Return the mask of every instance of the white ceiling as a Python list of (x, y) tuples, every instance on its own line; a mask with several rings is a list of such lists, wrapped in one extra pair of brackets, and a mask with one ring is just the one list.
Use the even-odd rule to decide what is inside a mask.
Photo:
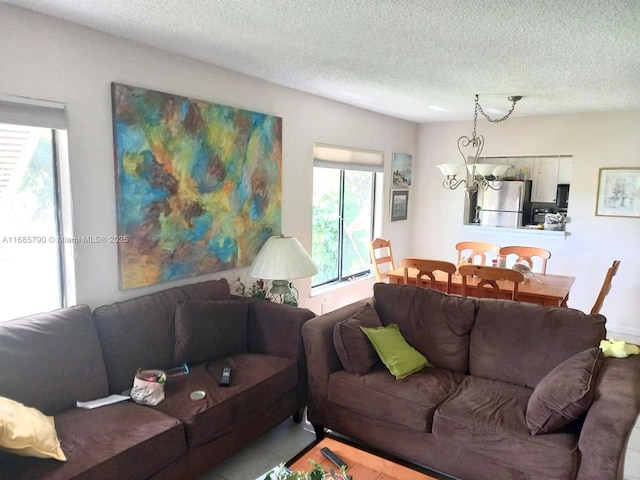
[(486, 111), (498, 116), (509, 108), (509, 95), (524, 95), (512, 116), (632, 109), (640, 109), (640, 0), (215, 0), (1, 0), (8, 3), (56, 17), (282, 85), (407, 120), (422, 122), (472, 119), (475, 93)]

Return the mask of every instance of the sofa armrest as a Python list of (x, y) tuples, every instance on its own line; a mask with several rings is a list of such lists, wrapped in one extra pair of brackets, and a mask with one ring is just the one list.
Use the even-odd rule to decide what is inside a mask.
[(308, 309), (275, 303), (264, 300), (254, 300), (249, 302), (248, 337), (248, 348), (250, 352), (279, 356), (297, 360), (303, 366), (306, 362), (301, 332), (302, 325), (316, 315)]
[(606, 358), (598, 376), (593, 403), (587, 413), (581, 432), (578, 446), (581, 453), (581, 459), (576, 479), (620, 480), (623, 478), (624, 458), (628, 441), (640, 411), (640, 356), (632, 356), (623, 359)]
[(302, 331), (307, 358), (309, 389), (309, 409), (307, 414), (310, 421), (316, 425), (322, 425), (324, 416), (322, 413), (327, 404), (329, 375), (343, 368), (333, 343), (333, 333), (334, 327), (337, 323), (350, 317), (359, 311), (367, 303), (371, 303), (371, 298), (353, 303), (312, 319), (304, 325)]
[(307, 405), (307, 374), (306, 359), (301, 331), (304, 324), (316, 315), (308, 309), (293, 306), (274, 303), (266, 300), (248, 300), (249, 305), (248, 326), (248, 348), (250, 352), (284, 357), (296, 360), (298, 367), (297, 398), (296, 412), (292, 412), (297, 423), (302, 419), (302, 409)]

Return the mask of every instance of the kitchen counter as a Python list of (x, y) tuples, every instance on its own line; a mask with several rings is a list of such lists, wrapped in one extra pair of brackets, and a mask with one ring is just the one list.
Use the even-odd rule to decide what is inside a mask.
[(566, 237), (572, 234), (566, 230), (562, 231), (546, 230), (542, 229), (525, 227), (512, 228), (508, 227), (503, 227), (485, 226), (474, 224), (469, 224), (464, 227), (471, 229), (478, 230), (489, 233), (498, 231), (502, 233), (510, 233), (522, 235), (529, 235), (538, 236), (543, 235), (547, 236)]

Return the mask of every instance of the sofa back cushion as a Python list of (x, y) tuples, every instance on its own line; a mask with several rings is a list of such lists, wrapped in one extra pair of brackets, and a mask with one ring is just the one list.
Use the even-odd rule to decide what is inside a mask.
[(173, 365), (198, 363), (236, 353), (247, 353), (248, 302), (236, 300), (204, 301), (200, 300), (189, 300), (177, 303), (175, 318), (175, 344)]
[(185, 285), (181, 287), (183, 291), (190, 299), (201, 300), (227, 300), (231, 299), (231, 294), (229, 282), (224, 278), (217, 280), (213, 280)]
[(475, 376), (506, 382), (530, 388), (534, 388), (551, 370), (570, 357), (589, 348), (596, 347), (605, 336), (605, 318), (601, 315), (588, 315), (575, 309), (556, 307), (547, 307), (521, 302), (487, 299), (482, 299), (480, 303), (474, 328), (471, 333), (470, 356), (470, 373)]
[(125, 301), (99, 307), (93, 311), (93, 317), (101, 342), (111, 393), (119, 393), (132, 386), (134, 375), (139, 368), (166, 369), (173, 367), (174, 333), (174, 319), (176, 302), (188, 299), (186, 294), (179, 287)]
[(49, 416), (74, 407), (77, 401), (86, 401), (106, 396), (108, 392), (107, 377), (96, 330), (91, 319), (91, 309), (84, 304), (0, 323), (0, 395), (37, 409)]
[(469, 368), (469, 336), (473, 326), (477, 305), (474, 299), (448, 295), (438, 291), (411, 286), (376, 283), (374, 287), (374, 306), (384, 326), (396, 322), (407, 342), (426, 357), (434, 366), (457, 372), (466, 373)]
[(175, 335), (174, 317), (177, 302), (192, 298), (204, 300), (230, 299), (230, 288), (226, 279), (198, 283), (169, 289), (125, 301), (99, 307), (93, 311), (93, 317), (101, 343), (111, 392), (118, 393), (131, 387), (135, 373), (140, 368), (168, 369), (175, 366), (173, 362)]

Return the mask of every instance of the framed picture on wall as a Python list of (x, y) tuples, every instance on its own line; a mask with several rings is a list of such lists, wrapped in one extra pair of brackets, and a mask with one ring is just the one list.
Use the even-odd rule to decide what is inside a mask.
[(392, 222), (396, 221), (407, 220), (408, 216), (408, 202), (409, 190), (391, 190), (391, 217), (390, 221)]
[(599, 173), (596, 212), (596, 216), (636, 217), (640, 218), (640, 168), (634, 168), (620, 167), (618, 168), (600, 168)]
[(405, 153), (393, 153), (392, 158), (392, 183), (393, 187), (406, 187), (411, 186), (412, 180), (412, 155)]

